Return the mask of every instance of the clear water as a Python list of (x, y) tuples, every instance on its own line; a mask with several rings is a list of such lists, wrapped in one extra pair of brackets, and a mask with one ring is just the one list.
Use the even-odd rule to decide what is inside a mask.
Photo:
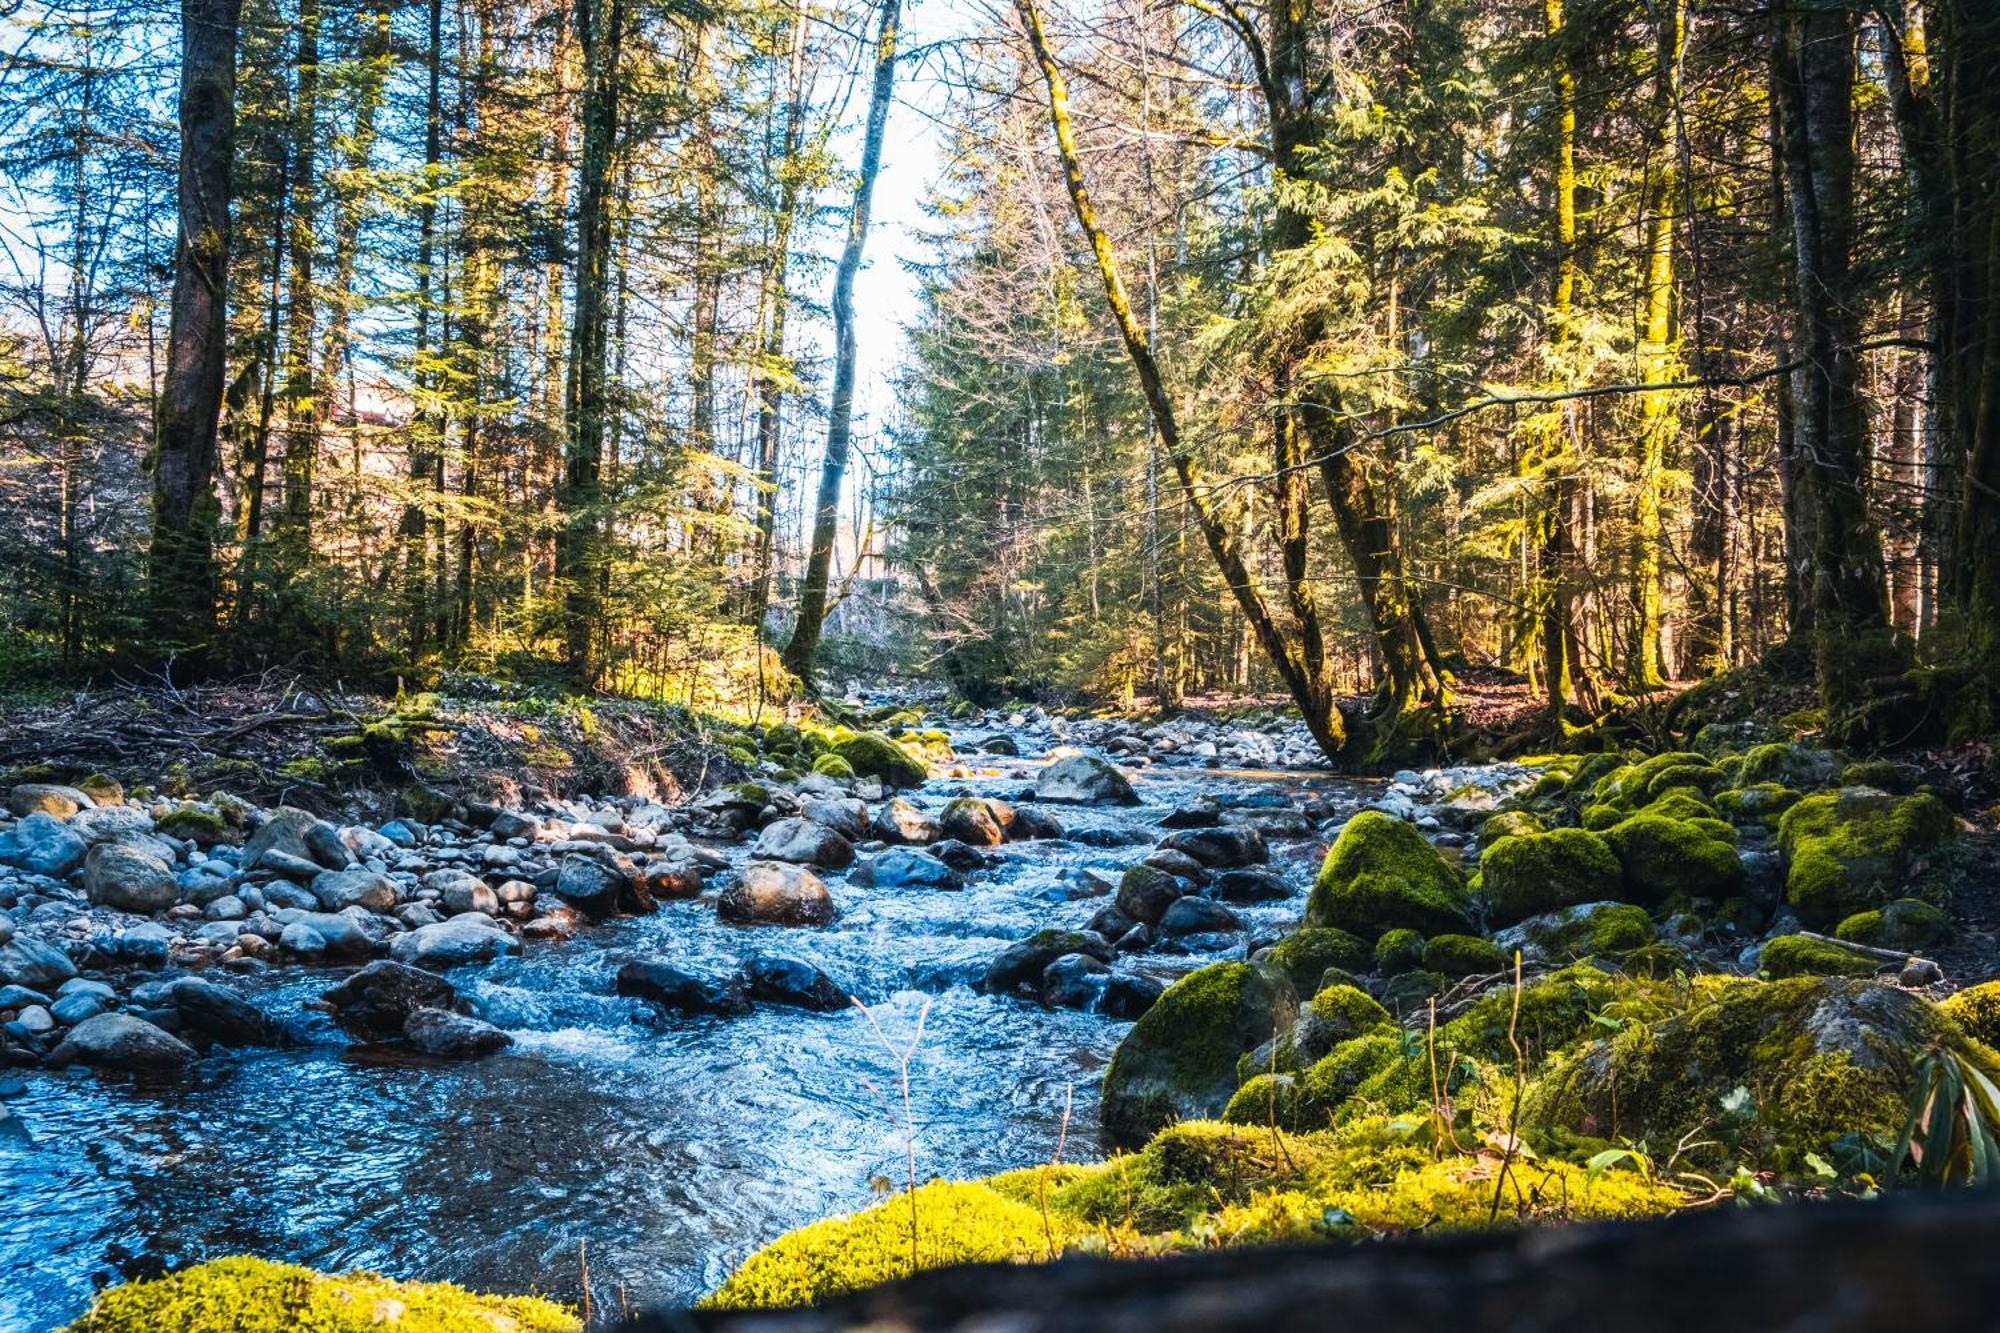
[[(641, 957), (719, 973), (756, 950), (812, 960), (866, 1002), (891, 1041), (906, 1041), (925, 1018), (911, 1070), (918, 1174), (967, 1177), (1049, 1160), (1071, 1105), (1066, 1159), (1096, 1157), (1096, 1083), (1125, 1023), (974, 993), (969, 984), (1002, 947), (1040, 927), (1080, 925), (1103, 900), (1067, 897), (1075, 874), (1090, 867), (1113, 876), (1148, 848), (1019, 843), (964, 892), (868, 889), (828, 876), (842, 915), (825, 930), (721, 926), (709, 902), (678, 903), (452, 977), (487, 1017), (515, 1034), (513, 1049), (478, 1062), (450, 1063), (352, 1048), (312, 1002), (337, 974), (292, 967), (242, 983), (291, 1030), (290, 1049), (214, 1053), (185, 1081), (150, 1088), (81, 1074), (26, 1074), (27, 1092), (8, 1103), (26, 1134), (0, 1134), (0, 1331), (32, 1333), (77, 1315), (96, 1287), (130, 1273), (241, 1251), (336, 1270), (354, 1267), (579, 1301), (585, 1260), (597, 1308), (693, 1300), (751, 1250), (806, 1220), (867, 1205), (885, 1183), (903, 1181), (905, 1141), (893, 1061), (864, 1017), (767, 1006), (742, 1019), (672, 1019), (609, 992), (619, 963)], [(1144, 808), (1064, 811), (1068, 825), (1153, 829), (1165, 809), (1202, 791), (1230, 799), (1360, 794), (1361, 788), (1294, 776), (1162, 770), (1140, 778)], [(1296, 917), (1319, 844), (1275, 842), (1273, 859), (1295, 888), (1294, 899), (1239, 910), (1272, 925)], [(932, 783), (918, 800), (933, 809), (954, 793), (1017, 794), (1018, 775)], [(1163, 976), (1207, 959), (1149, 959), (1144, 966)]]

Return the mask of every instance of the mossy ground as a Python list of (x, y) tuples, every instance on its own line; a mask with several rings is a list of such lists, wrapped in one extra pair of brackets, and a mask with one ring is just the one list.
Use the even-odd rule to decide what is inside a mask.
[(378, 1333), (385, 1328), (408, 1333), (581, 1333), (582, 1322), (566, 1308), (535, 1297), (478, 1295), (444, 1283), (401, 1282), (367, 1272), (335, 1276), (245, 1256), (214, 1260), (161, 1279), (128, 1283), (105, 1291), (65, 1333)]

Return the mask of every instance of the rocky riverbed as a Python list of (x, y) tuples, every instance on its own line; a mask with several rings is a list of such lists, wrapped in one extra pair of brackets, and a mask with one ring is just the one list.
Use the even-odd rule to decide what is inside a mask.
[(1416, 815), (1448, 842), (1464, 840), (1428, 811), (1447, 790), (1517, 784), (1515, 771), (1419, 775), (1386, 786), (1276, 768), (1310, 759), (1303, 729), (1194, 722), (1147, 729), (1029, 713), (949, 723), (949, 759), (932, 734), (927, 780), (868, 735), (841, 747), (859, 774), (740, 784), (676, 807), (610, 796), (506, 809), (463, 801), (394, 820), (348, 824), (230, 800), (141, 801), (106, 783), (17, 783), (0, 831), (0, 1291), (0, 1327), (42, 1328), (79, 1311), (95, 1284), (240, 1250), (335, 1269), (354, 1266), (579, 1300), (587, 1271), (596, 1302), (687, 1300), (714, 1286), (742, 1255), (794, 1225), (864, 1203), (903, 1171), (904, 1139), (891, 1046), (920, 1037), (912, 1063), (919, 1171), (964, 1175), (1046, 1160), (1063, 1138), (1069, 1159), (1094, 1157), (1098, 1076), (1115, 1043), (1168, 981), (1201, 963), (1251, 953), (1293, 926), (1331, 830), (1369, 801)]

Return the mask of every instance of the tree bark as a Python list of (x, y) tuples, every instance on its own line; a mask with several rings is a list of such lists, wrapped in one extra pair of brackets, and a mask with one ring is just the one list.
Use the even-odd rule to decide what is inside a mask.
[(292, 584), (304, 573), (311, 557), (314, 493), (320, 426), (320, 390), (315, 372), (319, 333), (315, 264), (317, 255), (318, 189), (317, 160), (320, 0), (300, 0), (293, 116), (290, 285), (287, 301), (285, 372), (283, 393), (286, 421), (286, 451), (282, 469), (284, 495), (273, 532), (281, 606), (296, 607)]
[(845, 245), (837, 270), (832, 304), (836, 335), (836, 360), (827, 439), (817, 492), (812, 535), (795, 628), (782, 656), (786, 668), (809, 680), (827, 609), (828, 582), (839, 517), (840, 496), (850, 452), (857, 351), (852, 292), (865, 247), (873, 191), (880, 167), (882, 146), (893, 90), (901, 0), (883, 0), (876, 46), (873, 83), (862, 155)]
[(183, 0), (177, 233), (167, 361), (156, 424), (148, 598), (155, 650), (198, 660), (210, 650), (217, 592), (212, 544), (220, 512), (213, 485), (217, 456), (217, 433), (224, 386), (236, 48), (241, 0)]

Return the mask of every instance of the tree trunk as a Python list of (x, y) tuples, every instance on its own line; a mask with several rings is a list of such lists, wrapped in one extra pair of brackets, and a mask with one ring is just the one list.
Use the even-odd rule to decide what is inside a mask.
[(1822, 699), (1830, 715), (1838, 715), (1864, 699), (1870, 680), (1897, 669), (1902, 660), (1889, 631), (1880, 538), (1866, 504), (1867, 434), (1859, 387), (1858, 330), (1862, 299), (1852, 262), (1855, 174), (1853, 92), (1856, 40), (1854, 15), (1843, 8), (1806, 6), (1785, 15), (1774, 48), (1773, 95), (1780, 119), (1782, 158), (1793, 235), (1798, 372), (1794, 380), (1793, 478), (1807, 530), (1802, 579), (1811, 592), (1814, 658)]
[(850, 450), (857, 351), (852, 292), (866, 241), (873, 190), (879, 172), (883, 141), (893, 90), (901, 0), (883, 0), (875, 55), (874, 76), (862, 156), (845, 245), (837, 270), (832, 304), (836, 336), (836, 361), (826, 447), (818, 486), (810, 548), (794, 631), (782, 657), (787, 669), (809, 679), (827, 608), (828, 579), (838, 525), (840, 497)]
[(1182, 486), (1190, 512), (1250, 628), (1300, 708), (1303, 718), (1324, 754), (1333, 759), (1344, 749), (1347, 736), (1323, 662), (1317, 675), (1309, 670), (1303, 653), (1296, 651), (1267, 605), (1242, 556), (1235, 533), (1217, 508), (1180, 436), (1177, 419), (1149, 343), (1130, 302), (1111, 243), (1098, 218), (1082, 174), (1080, 158), (1069, 114), (1066, 83), (1050, 52), (1035, 0), (1014, 0), (1048, 94), (1051, 120), (1076, 218), (1090, 242), (1110, 306), (1149, 407), (1160, 442)]
[(213, 487), (225, 366), (235, 66), (240, 0), (183, 0), (177, 238), (167, 360), (156, 425), (148, 597), (155, 650), (198, 660), (208, 651), (214, 623), (216, 588), (212, 541), (220, 513)]
[(290, 286), (288, 301), (283, 398), (286, 418), (286, 452), (282, 470), (284, 493), (273, 536), (282, 603), (295, 610), (292, 583), (305, 572), (311, 553), (315, 473), (319, 441), (319, 393), (314, 363), (319, 351), (315, 270), (317, 246), (317, 158), (320, 0), (300, 0), (293, 116)]
[(555, 574), (563, 593), (565, 655), (570, 672), (582, 683), (594, 682), (600, 666), (595, 649), (601, 615), (603, 560), (602, 468), (607, 416), (607, 360), (609, 349), (608, 287), (613, 245), (610, 188), (619, 131), (622, 50), (625, 22), (624, 0), (577, 0), (576, 19), (584, 75), (581, 152), (578, 171), (578, 225), (576, 283), (568, 396), (565, 472), (558, 503), (560, 512)]
[(419, 206), (419, 234), (416, 267), (415, 335), (413, 377), (418, 393), (418, 407), (412, 421), (406, 496), (399, 525), (402, 567), (401, 586), (406, 644), (412, 657), (421, 656), (430, 641), (430, 507), (443, 430), (430, 395), (436, 380), (431, 364), (437, 354), (432, 331), (434, 319), (441, 324), (443, 315), (435, 309), (436, 219), (442, 137), (443, 0), (429, 0), (423, 192)]

